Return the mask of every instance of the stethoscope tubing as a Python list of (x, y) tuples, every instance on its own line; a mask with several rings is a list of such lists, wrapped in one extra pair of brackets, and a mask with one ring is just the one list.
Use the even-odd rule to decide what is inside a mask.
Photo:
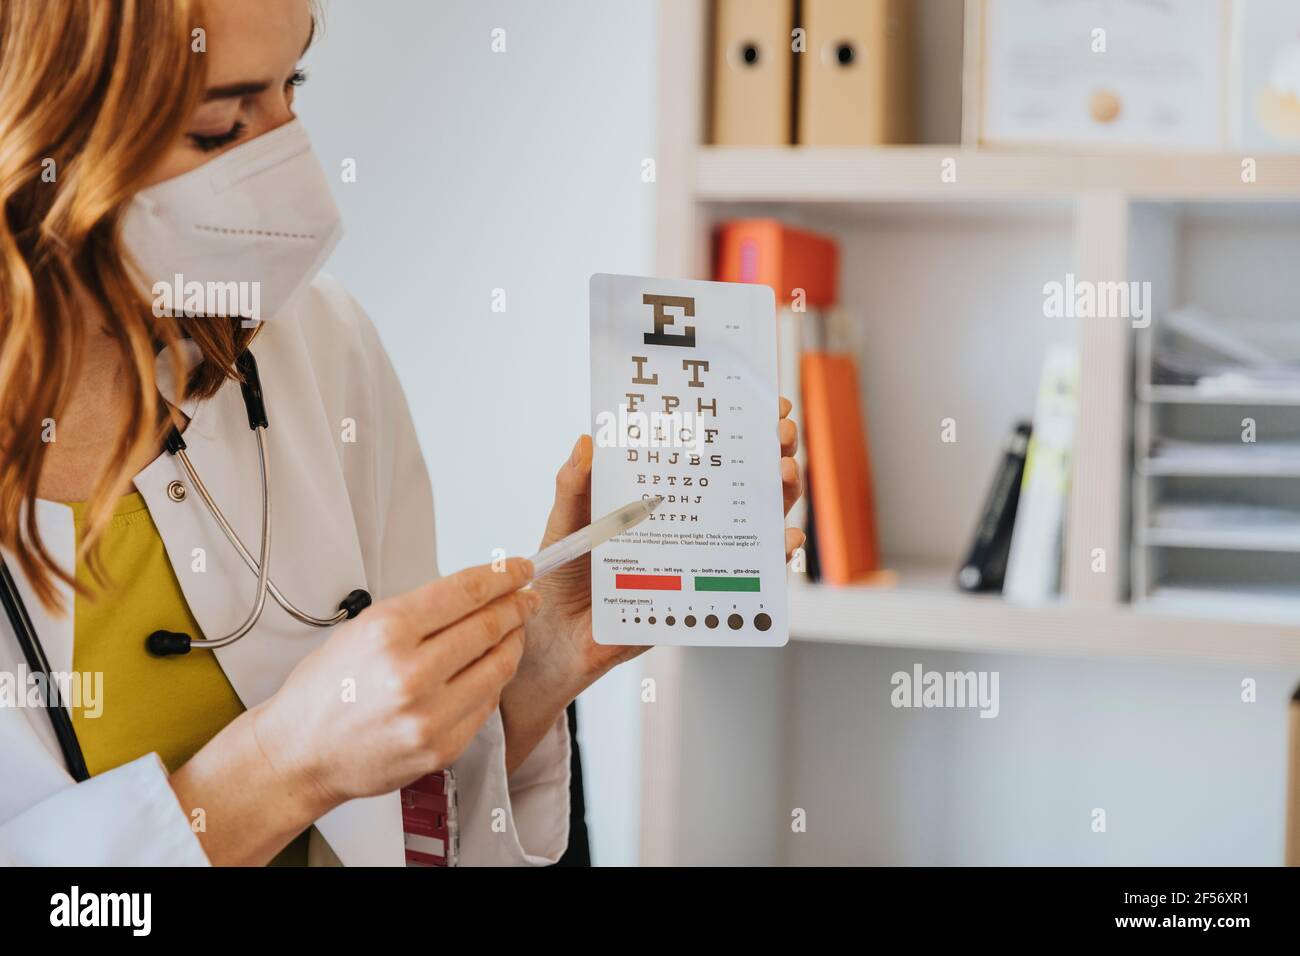
[[(269, 471), (263, 429), (253, 429), (258, 450), (262, 500), (260, 546), (260, 561), (255, 565), (250, 564), (257, 576), (256, 599), (244, 621), (237, 629), (222, 637), (213, 639), (191, 638), (190, 646), (213, 650), (231, 645), (249, 633), (261, 617), (265, 607), (269, 586), (269, 562), (271, 539), (271, 501)], [(177, 455), (208, 510), (241, 554), (247, 554), (246, 550), (202, 482), (185, 452), (182, 448)]]
[(0, 557), (0, 601), (4, 606), (10, 625), (18, 639), (29, 669), (42, 675), (46, 681), (45, 706), (68, 771), (77, 782), (86, 781), (90, 776), (70, 715), (59, 700), (50, 665), (26, 608), (7, 564)]
[[(269, 566), (270, 532), (270, 505), (271, 493), (263, 430), (253, 429), (257, 439), (263, 491), (263, 504), (260, 561), (255, 559), (229, 523), (202, 480), (185, 450), (177, 450), (176, 455), (190, 482), (202, 500), (207, 510), (251, 572), (258, 575), (258, 606), (255, 610), (258, 616), (267, 592), (281, 608), (301, 623), (318, 628), (329, 628), (347, 619), (347, 611), (341, 609), (329, 618), (318, 618), (304, 612), (285, 597), (268, 575), (261, 572)], [(212, 648), (226, 646), (242, 637), (256, 622), (256, 618), (250, 615), (252, 623), (246, 622), (247, 627), (225, 637), (208, 641), (194, 640), (192, 646)]]

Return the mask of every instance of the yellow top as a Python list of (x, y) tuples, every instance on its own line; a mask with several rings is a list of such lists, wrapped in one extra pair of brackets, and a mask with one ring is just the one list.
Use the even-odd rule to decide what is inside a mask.
[[(98, 550), (109, 582), (102, 590), (91, 575), (84, 559), (77, 562), (76, 577), (93, 591), (93, 596), (75, 598), (73, 671), (104, 674), (98, 717), (81, 709), (73, 709), (73, 722), (90, 774), (96, 775), (156, 751), (170, 773), (176, 770), (245, 709), (212, 651), (197, 648), (184, 655), (158, 659), (145, 650), (145, 637), (158, 629), (200, 635), (200, 629), (187, 605), (161, 538), (142, 496), (134, 492), (119, 501)], [(306, 865), (306, 832), (272, 861), (272, 865)], [(85, 503), (71, 503), (79, 542), (87, 519)]]

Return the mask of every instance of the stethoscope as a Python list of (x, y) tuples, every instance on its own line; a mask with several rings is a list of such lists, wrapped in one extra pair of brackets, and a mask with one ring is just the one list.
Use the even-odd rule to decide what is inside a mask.
[[(268, 595), (293, 618), (315, 628), (328, 628), (354, 617), (373, 602), (370, 593), (363, 589), (353, 590), (341, 601), (335, 614), (318, 618), (303, 611), (285, 597), (268, 575), (271, 538), (271, 493), (264, 433), (269, 424), (256, 363), (251, 351), (245, 350), (235, 363), (242, 379), (240, 387), (249, 425), (255, 436), (258, 450), (262, 501), (259, 555), (256, 560), (237, 535), (201, 479), (189, 457), (180, 431), (172, 425), (164, 442), (166, 452), (176, 458), (215, 522), (258, 581), (255, 600), (243, 623), (227, 635), (211, 639), (195, 638), (183, 633), (157, 630), (146, 637), (146, 649), (150, 654), (161, 657), (185, 654), (193, 647), (215, 649), (234, 645), (254, 628), (262, 616)], [(30, 670), (44, 675), (47, 696), (55, 693), (49, 663), (24, 602), (5, 562), (0, 556), (0, 599)], [(46, 709), (70, 773), (79, 782), (89, 777), (70, 717), (56, 699), (48, 699)]]

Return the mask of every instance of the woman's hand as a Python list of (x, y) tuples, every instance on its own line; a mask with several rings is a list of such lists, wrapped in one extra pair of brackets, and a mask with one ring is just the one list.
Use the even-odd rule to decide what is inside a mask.
[(188, 814), (202, 808), (208, 826), (200, 838), (213, 863), (262, 864), (306, 826), (345, 800), (390, 792), (454, 762), (498, 705), (503, 688), (514, 675), (524, 647), (523, 625), (542, 605), (539, 593), (518, 590), (532, 577), (532, 563), (515, 557), (499, 572), (488, 566), (471, 568), (375, 605), (337, 629), (325, 644), (301, 660), (276, 694), (232, 723), (172, 776), (172, 785)]
[[(578, 694), (610, 669), (647, 651), (648, 646), (597, 645), (592, 635), (590, 554), (554, 570), (534, 586), (546, 598), (540, 613), (526, 625), (526, 648), (516, 676), (502, 693), (502, 714), (505, 727), (508, 771), (513, 770), (534, 748), (562, 710)], [(545, 547), (591, 523), (590, 489), (592, 454), (592, 439), (584, 434), (557, 475), (555, 501), (541, 547)], [(789, 418), (791, 402), (780, 398), (778, 432), (781, 448), (780, 470), (786, 514), (801, 495), (800, 471), (793, 457), (798, 447), (797, 425)], [(797, 528), (785, 529), (786, 560), (804, 543), (805, 534)]]
[(305, 775), (330, 799), (338, 801), (390, 792), (431, 772), (451, 765), (497, 706), (502, 689), (513, 677), (523, 649), (523, 625), (541, 607), (541, 595), (520, 589), (533, 574), (530, 562), (515, 557), (499, 572), (486, 565), (469, 569), (373, 606), (334, 634), (326, 644), (300, 662), (274, 697), (258, 710), (257, 735), (269, 758), (291, 776)]

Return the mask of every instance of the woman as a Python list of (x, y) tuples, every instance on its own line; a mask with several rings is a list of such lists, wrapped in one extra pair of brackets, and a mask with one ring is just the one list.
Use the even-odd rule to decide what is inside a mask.
[[(461, 863), (540, 864), (557, 860), (567, 841), (569, 744), (563, 708), (592, 681), (639, 651), (592, 642), (588, 562), (576, 562), (524, 591), (532, 570), (523, 558), (437, 577), (430, 485), (401, 390), (369, 319), (335, 283), (316, 274), (339, 236), (338, 212), (291, 107), (314, 22), (309, 0), (48, 0), (0, 4), (0, 345), (0, 545), (52, 671), (80, 677), (69, 711), (89, 778), (78, 783), (44, 712), (29, 706), (0, 706), (0, 862), (50, 864), (403, 863), (400, 788), (450, 766), (460, 793)], [(246, 628), (262, 588), (200, 500), (207, 492), (286, 598), (311, 616), (331, 616), (341, 597), (364, 587), (375, 604), (334, 628), (313, 629), (269, 599), (245, 638), (161, 658), (144, 652), (144, 635), (222, 637)], [(561, 468), (544, 544), (588, 524), (591, 444), (584, 435)], [(264, 443), (269, 487), (279, 489), (268, 561), (260, 560), (259, 442), (254, 410), (260, 397), (275, 427)], [(22, 674), (25, 661), (14, 628), (0, 628), (0, 672)], [(799, 493), (793, 460), (782, 460), (787, 507)], [(794, 454), (794, 424), (781, 421), (783, 455)]]

